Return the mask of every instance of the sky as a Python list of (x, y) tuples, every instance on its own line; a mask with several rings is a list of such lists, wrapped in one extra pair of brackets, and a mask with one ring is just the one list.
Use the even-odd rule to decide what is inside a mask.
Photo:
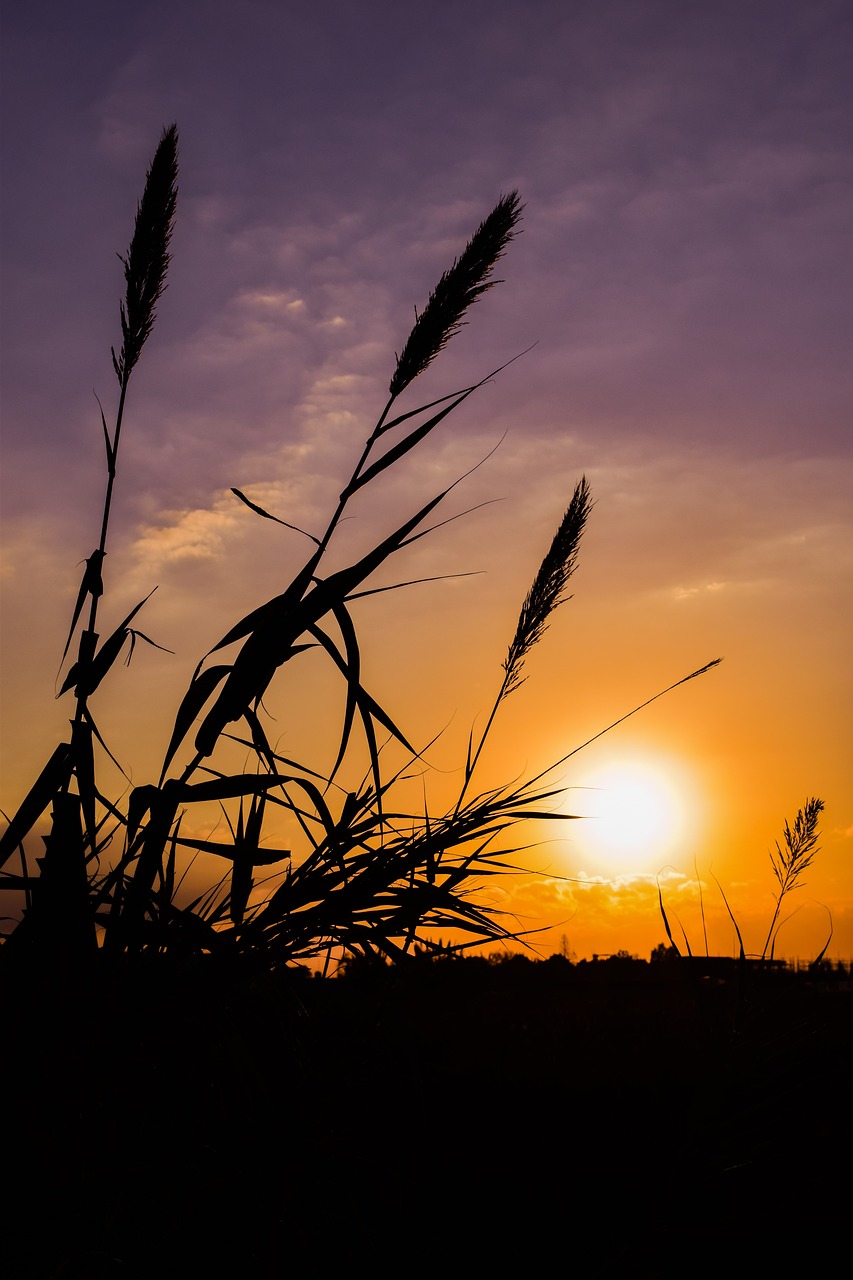
[[(357, 611), (368, 687), (420, 745), (432, 740), (431, 804), (457, 783), (469, 732), (490, 710), (521, 602), (581, 474), (596, 500), (568, 601), (527, 663), (525, 685), (506, 702), (482, 764), (481, 784), (532, 776), (558, 761), (559, 809), (587, 820), (548, 824), (522, 856), (525, 872), (482, 889), (545, 954), (648, 953), (663, 940), (659, 884), (679, 943), (728, 955), (736, 944), (721, 887), (751, 951), (760, 951), (775, 903), (769, 852), (809, 795), (824, 799), (821, 845), (776, 950), (790, 957), (831, 956), (853, 958), (853, 704), (849, 650), (853, 605), (853, 374), (849, 352), (853, 311), (853, 8), (848, 0), (593, 0), (432, 0), (432, 4), (183, 0), (32, 2), (6, 7), (2, 27), (2, 550), (0, 808), (10, 814), (67, 728), (68, 701), (55, 699), (55, 680), (85, 557), (97, 543), (105, 475), (98, 395), (109, 419), (117, 396), (109, 349), (118, 344), (122, 267), (146, 170), (164, 125), (180, 129), (180, 195), (168, 285), (129, 393), (101, 611), (114, 624), (156, 585), (138, 625), (170, 654), (143, 645), (98, 697), (97, 723), (136, 784), (155, 779), (179, 700), (199, 659), (241, 615), (281, 589), (305, 550), (298, 537), (258, 519), (230, 494), (233, 485), (291, 524), (320, 532), (384, 402), (395, 358), (430, 290), (501, 195), (517, 189), (525, 205), (522, 229), (465, 327), (411, 390), (412, 406), (474, 382), (519, 355), (433, 434), (346, 528), (358, 547), (468, 471), (442, 509), (457, 519), (411, 549), (400, 577), (455, 576), (363, 602)], [(272, 701), (282, 745), (326, 764), (336, 749), (340, 706), (314, 663)], [(598, 738), (600, 730), (717, 656), (724, 661)]]

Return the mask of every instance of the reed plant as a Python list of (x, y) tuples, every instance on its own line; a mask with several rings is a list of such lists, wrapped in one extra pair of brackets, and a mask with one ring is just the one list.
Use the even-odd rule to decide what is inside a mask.
[[(772, 869), (779, 887), (775, 895), (775, 906), (762, 952), (762, 958), (774, 959), (776, 942), (779, 930), (785, 922), (779, 919), (783, 901), (790, 893), (802, 886), (802, 874), (809, 869), (818, 850), (819, 828), (819, 818), (825, 803), (817, 797), (809, 797), (797, 813), (793, 827), (785, 820), (783, 835), (783, 847), (776, 841), (774, 850), (769, 853)], [(818, 962), (822, 959), (828, 945), (828, 941), (818, 958)]]
[[(101, 410), (107, 477), (98, 546), (88, 555), (63, 654), (64, 664), (77, 635), (77, 653), (59, 692), (75, 701), (70, 737), (55, 748), (0, 838), (0, 868), (19, 852), (21, 873), (2, 871), (2, 884), (22, 893), (22, 910), (1, 947), (5, 955), (71, 959), (89, 956), (253, 956), (272, 966), (289, 966), (341, 954), (399, 957), (451, 935), (460, 947), (517, 938), (508, 921), (475, 891), (491, 876), (513, 872), (521, 823), (555, 820), (554, 803), (561, 791), (548, 778), (569, 756), (524, 783), (474, 790), (474, 774), (502, 703), (522, 684), (524, 663), (566, 597), (592, 503), (585, 477), (578, 482), (519, 614), (491, 712), (476, 739), (472, 729), (457, 798), (440, 814), (400, 804), (401, 785), (412, 769), (427, 770), (425, 755), (367, 689), (352, 602), (373, 592), (376, 573), (435, 527), (429, 523), (458, 480), (452, 480), (359, 557), (345, 557), (340, 527), (356, 494), (381, 489), (383, 478), (501, 369), (433, 400), (407, 408), (399, 400), (465, 323), (472, 307), (496, 282), (492, 272), (517, 233), (523, 207), (517, 191), (502, 196), (435, 287), (397, 357), (381, 409), (323, 531), (301, 530), (234, 488), (234, 496), (260, 517), (304, 536), (312, 546), (303, 564), (281, 591), (236, 621), (200, 661), (175, 714), (158, 781), (132, 787), (124, 800), (106, 796), (98, 763), (110, 749), (95, 718), (94, 697), (124, 651), (150, 638), (137, 629), (137, 617), (150, 597), (140, 600), (105, 640), (98, 632), (108, 534), (129, 385), (153, 329), (167, 277), (178, 194), (178, 133), (174, 125), (164, 130), (148, 173), (124, 267), (125, 293), (120, 308), (121, 345), (112, 352), (119, 399), (112, 428)], [(320, 650), (343, 685), (343, 708), (333, 766), (324, 771), (278, 753), (268, 737), (263, 701), (274, 679), (309, 650)], [(213, 803), (226, 815), (227, 837), (200, 839), (187, 815)], [(188, 902), (182, 873), (189, 858), (208, 866), (204, 890)], [(51, 823), (44, 854), (32, 868), (25, 845), (47, 810)], [(354, 789), (337, 782), (356, 748), (365, 753), (366, 769)], [(268, 844), (268, 832), (288, 827), (299, 835), (300, 852)], [(249, 762), (237, 772), (228, 764), (237, 742)], [(404, 754), (404, 765), (388, 765), (388, 744)], [(328, 568), (332, 542), (341, 568)], [(716, 665), (715, 660), (684, 678), (691, 679)]]
[[(761, 953), (747, 953), (741, 929), (731, 905), (719, 880), (713, 876), (738, 940), (740, 960), (774, 961), (776, 944), (780, 930), (791, 916), (780, 919), (783, 901), (797, 889), (803, 887), (802, 876), (810, 867), (819, 848), (819, 819), (825, 807), (823, 799), (809, 796), (798, 810), (792, 825), (785, 819), (781, 845), (778, 839), (769, 854), (772, 870), (779, 889), (774, 894), (775, 905)], [(658, 883), (659, 909), (670, 945), (680, 955), (664, 903), (662, 892)], [(700, 908), (706, 957), (708, 954), (708, 937), (701, 880), (697, 874)], [(823, 960), (833, 935), (831, 916), (829, 937), (811, 965), (818, 966)], [(687, 933), (679, 920), (684, 949), (689, 957), (693, 954)]]

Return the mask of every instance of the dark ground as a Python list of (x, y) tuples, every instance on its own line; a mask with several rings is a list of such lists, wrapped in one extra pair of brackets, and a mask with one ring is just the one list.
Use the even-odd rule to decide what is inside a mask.
[(853, 1115), (850, 1100), (853, 994), (848, 983), (691, 962), (570, 964), (557, 957), (548, 962), (418, 961), (403, 970), (361, 965), (342, 980), (162, 967), (132, 975), (51, 973), (36, 982), (0, 970), (5, 1029), (2, 1084), (4, 1212), (0, 1274), (14, 1278), (337, 1275), (344, 1267), (380, 1276), (459, 1275), (483, 1266), (595, 1278), (814, 1273), (849, 1257)]

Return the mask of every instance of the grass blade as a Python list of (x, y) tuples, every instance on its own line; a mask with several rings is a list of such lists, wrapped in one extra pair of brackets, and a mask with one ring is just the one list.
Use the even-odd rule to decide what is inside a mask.
[(1, 867), (22, 843), (35, 824), (51, 803), (55, 794), (65, 788), (71, 776), (74, 762), (71, 744), (62, 742), (56, 748), (0, 838), (0, 865)]

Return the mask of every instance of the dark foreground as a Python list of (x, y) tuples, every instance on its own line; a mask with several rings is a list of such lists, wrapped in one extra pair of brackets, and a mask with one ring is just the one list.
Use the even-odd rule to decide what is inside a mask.
[(557, 957), (547, 962), (420, 961), (403, 971), (364, 967), (337, 981), (200, 968), (81, 976), (53, 972), (36, 981), (0, 970), (4, 1017), (2, 1098), (4, 1203), (0, 1272), (7, 1277), (334, 1276), (350, 1269), (376, 1276), (462, 1275), (481, 1267), (583, 1277), (675, 1277), (811, 1273), (849, 1254), (853, 995), (846, 983), (728, 969), (709, 973), (691, 962), (571, 966)]

